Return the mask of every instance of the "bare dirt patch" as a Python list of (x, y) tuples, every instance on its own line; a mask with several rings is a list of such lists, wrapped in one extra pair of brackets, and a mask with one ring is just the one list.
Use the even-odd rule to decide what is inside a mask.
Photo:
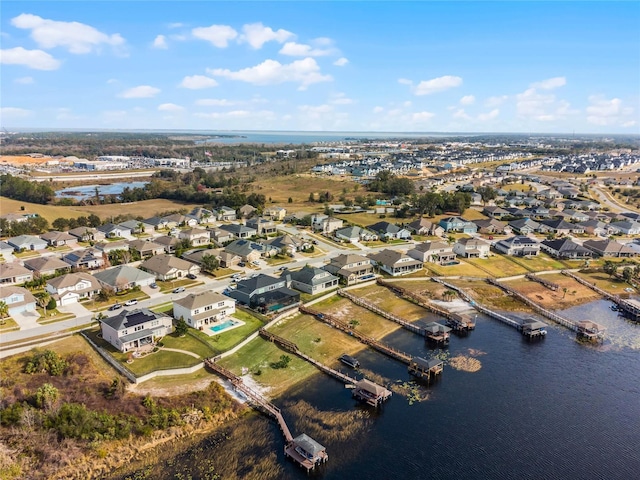
[(561, 287), (556, 291), (551, 290), (538, 283), (523, 279), (506, 282), (508, 285), (537, 303), (542, 306), (554, 310), (559, 309), (563, 309), (582, 304), (598, 299), (600, 296), (592, 290), (569, 277), (562, 275), (544, 275), (545, 279), (558, 284)]

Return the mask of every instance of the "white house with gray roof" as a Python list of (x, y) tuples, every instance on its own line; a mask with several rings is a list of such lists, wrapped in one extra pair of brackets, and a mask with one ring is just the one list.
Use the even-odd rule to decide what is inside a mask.
[(93, 276), (84, 272), (79, 272), (68, 274), (48, 280), (45, 286), (45, 290), (52, 295), (61, 306), (67, 305), (78, 302), (80, 299), (91, 298), (95, 295), (100, 292), (101, 288), (100, 282)]
[(236, 309), (236, 300), (216, 292), (208, 291), (200, 293), (188, 295), (173, 302), (173, 316), (177, 319), (183, 318), (189, 326), (201, 330), (208, 326), (217, 324), (221, 322), (226, 318), (234, 313)]
[(34, 251), (46, 249), (48, 245), (47, 241), (40, 238), (36, 236), (30, 235), (19, 235), (21, 236), (12, 237), (7, 239), (7, 243), (13, 247), (15, 251), (28, 250), (34, 250)]
[(156, 279), (154, 275), (128, 265), (121, 265), (99, 272), (95, 273), (94, 277), (98, 279), (100, 283), (117, 291), (127, 290), (136, 286), (147, 286), (155, 283)]
[(157, 313), (145, 308), (143, 309), (123, 310), (116, 315), (112, 317), (101, 320), (101, 331), (103, 339), (108, 342), (121, 352), (125, 352), (146, 346), (151, 346), (158, 339), (163, 337), (172, 332), (173, 328), (173, 323), (172, 318), (165, 314)]
[(369, 255), (369, 258), (383, 271), (393, 276), (397, 276), (409, 274), (422, 269), (423, 267), (423, 262), (398, 251), (389, 249), (384, 249), (386, 250)]
[(337, 287), (339, 283), (339, 278), (325, 270), (307, 265), (301, 269), (296, 271), (285, 270), (280, 277), (285, 278), (290, 285), (295, 289), (313, 295), (327, 291)]

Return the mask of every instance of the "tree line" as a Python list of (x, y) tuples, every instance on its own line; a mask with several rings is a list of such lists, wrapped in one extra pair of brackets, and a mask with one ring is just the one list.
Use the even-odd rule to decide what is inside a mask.
[(5, 197), (32, 203), (46, 204), (52, 201), (55, 196), (54, 188), (43, 182), (31, 182), (8, 174), (4, 174), (0, 176), (0, 193)]

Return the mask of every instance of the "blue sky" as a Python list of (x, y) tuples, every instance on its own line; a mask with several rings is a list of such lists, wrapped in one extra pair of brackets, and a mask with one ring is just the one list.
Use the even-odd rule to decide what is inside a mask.
[(259, 2), (137, 1), (123, 2), (21, 2), (3, 1), (1, 24), (1, 123), (3, 127), (64, 128), (440, 132), (521, 132), (640, 133), (640, 2), (631, 2)]

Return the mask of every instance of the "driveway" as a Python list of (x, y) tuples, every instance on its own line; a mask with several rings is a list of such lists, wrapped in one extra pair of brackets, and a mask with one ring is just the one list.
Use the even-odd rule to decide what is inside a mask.
[(73, 314), (77, 317), (80, 317), (93, 314), (92, 312), (86, 308), (81, 304), (77, 302), (71, 303), (64, 306), (59, 306), (57, 307), (60, 312), (69, 313)]
[(40, 317), (37, 312), (24, 312), (12, 314), (12, 317), (20, 327), (20, 330), (25, 330), (35, 328), (41, 326), (36, 322)]

